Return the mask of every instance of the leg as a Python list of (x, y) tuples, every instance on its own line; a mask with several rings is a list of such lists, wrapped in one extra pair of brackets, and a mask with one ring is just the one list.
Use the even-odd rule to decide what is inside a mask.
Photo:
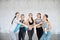
[(36, 32), (38, 39), (39, 40), (40, 40), (39, 33), (38, 27), (37, 29), (36, 27)]
[(46, 38), (48, 40), (50, 40), (51, 34), (49, 31)]
[(29, 29), (28, 32), (29, 40), (32, 40), (31, 33)]
[(16, 40), (16, 36), (14, 32), (11, 32), (10, 35), (11, 39), (10, 37), (10, 40)]
[(41, 38), (43, 34), (43, 30), (41, 26), (40, 28), (36, 28), (36, 32), (37, 34), (38, 40), (40, 40), (40, 38)]
[(25, 36), (26, 32), (22, 32), (22, 40), (26, 39), (25, 38)]
[(19, 32), (18, 37), (19, 40), (21, 40), (21, 32)]
[(46, 34), (43, 34), (41, 38), (39, 39), (42, 40), (46, 40)]
[(42, 26), (39, 31), (39, 35), (40, 33), (39, 37), (41, 38), (43, 34), (43, 31)]
[(31, 39), (32, 39), (34, 32), (34, 28), (31, 32)]
[(32, 35), (33, 37), (34, 30), (28, 30), (28, 32), (29, 40), (32, 40)]

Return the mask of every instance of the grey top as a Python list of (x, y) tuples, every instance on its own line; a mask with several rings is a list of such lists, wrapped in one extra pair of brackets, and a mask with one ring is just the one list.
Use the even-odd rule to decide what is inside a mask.
[(34, 23), (39, 24), (41, 21), (41, 19), (36, 19), (36, 22)]

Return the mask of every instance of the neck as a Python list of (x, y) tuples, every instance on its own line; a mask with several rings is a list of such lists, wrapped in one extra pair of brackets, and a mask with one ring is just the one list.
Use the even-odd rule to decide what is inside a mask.
[(25, 20), (23, 19), (21, 18), (21, 20)]
[(16, 18), (18, 18), (17, 16)]
[(47, 20), (43, 19), (44, 22), (47, 22), (45, 21)]
[(44, 22), (47, 22), (45, 19)]
[(40, 19), (42, 18), (38, 18), (36, 19)]
[(31, 18), (32, 17), (28, 18), (31, 19)]

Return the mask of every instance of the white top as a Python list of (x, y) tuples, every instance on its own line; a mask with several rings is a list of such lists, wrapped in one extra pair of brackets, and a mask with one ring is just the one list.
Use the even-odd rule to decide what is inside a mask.
[(16, 26), (19, 21), (18, 17), (17, 19), (16, 17), (13, 22), (13, 24), (11, 24), (10, 28), (10, 32), (14, 32), (14, 30)]

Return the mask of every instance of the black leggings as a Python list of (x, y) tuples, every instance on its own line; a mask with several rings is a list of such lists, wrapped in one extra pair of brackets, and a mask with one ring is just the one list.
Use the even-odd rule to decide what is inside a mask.
[(36, 28), (36, 32), (37, 34), (38, 40), (40, 40), (40, 38), (41, 38), (43, 34), (43, 30), (41, 26), (40, 28)]
[(32, 40), (32, 37), (34, 33), (34, 29), (30, 30), (28, 30), (28, 34), (29, 40)]
[(26, 32), (24, 29), (25, 28), (20, 28), (19, 35), (18, 33), (19, 40), (22, 40), (20, 39), (24, 40)]

